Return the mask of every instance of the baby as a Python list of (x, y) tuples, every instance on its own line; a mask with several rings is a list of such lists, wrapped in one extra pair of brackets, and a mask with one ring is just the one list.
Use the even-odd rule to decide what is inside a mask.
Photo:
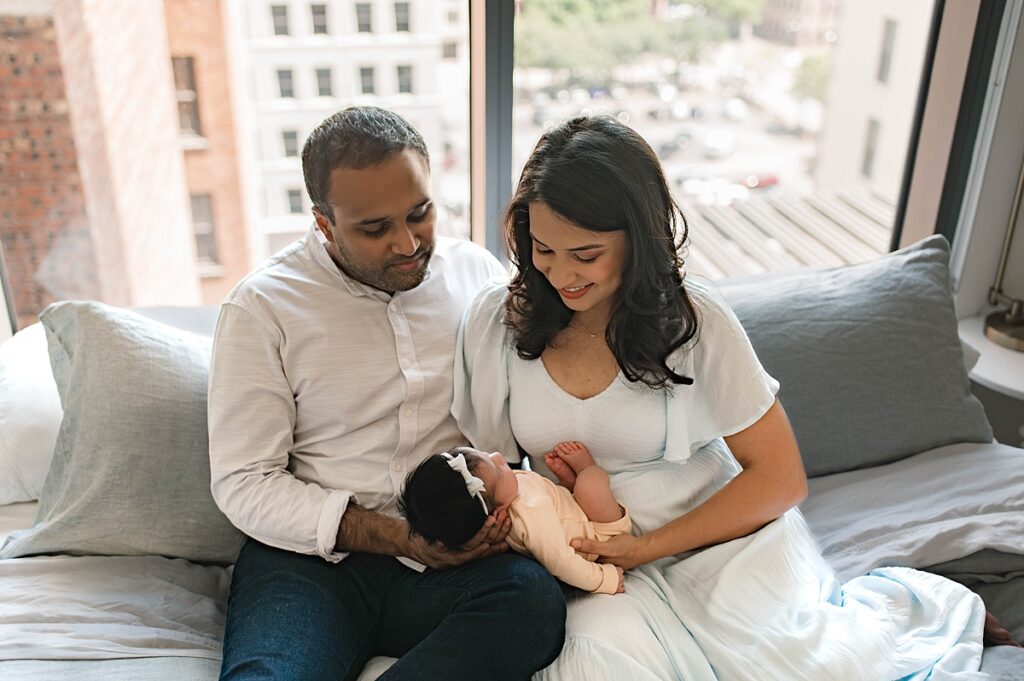
[(586, 591), (611, 594), (624, 592), (623, 570), (615, 565), (595, 563), (596, 555), (578, 553), (569, 545), (572, 539), (580, 537), (602, 541), (631, 530), (631, 519), (612, 494), (607, 473), (595, 463), (589, 451), (579, 441), (558, 444), (545, 458), (550, 468), (572, 491), (530, 471), (512, 470), (499, 453), (489, 454), (467, 447), (432, 455), (408, 475), (398, 506), (413, 532), (432, 542), (440, 541), (452, 549), (459, 548), (479, 531), (490, 513), (505, 509), (512, 524), (506, 542), (516, 551), (533, 557), (561, 581)]

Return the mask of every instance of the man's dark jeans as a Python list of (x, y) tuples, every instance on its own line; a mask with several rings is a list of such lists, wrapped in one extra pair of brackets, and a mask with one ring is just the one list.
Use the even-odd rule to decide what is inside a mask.
[(338, 564), (277, 549), (249, 540), (241, 551), (234, 570), (228, 608), (221, 680), (341, 681), (357, 678), (367, 661), (376, 654), (401, 658), (379, 678), (383, 680), (523, 680), (552, 662), (561, 650), (565, 632), (565, 601), (557, 581), (538, 563), (510, 551), (449, 570), (427, 570), (420, 575), (387, 556), (352, 554)]

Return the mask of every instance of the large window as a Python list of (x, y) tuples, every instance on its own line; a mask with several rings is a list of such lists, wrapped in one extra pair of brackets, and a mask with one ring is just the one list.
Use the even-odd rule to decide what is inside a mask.
[[(470, 72), (469, 7), (465, 2), (324, 1), (76, 3), (41, 3), (0, 34), (7, 48), (0, 88), (11, 116), (0, 121), (0, 139), (33, 140), (35, 148), (13, 145), (0, 164), (0, 230), (11, 298), (20, 324), (29, 323), (46, 304), (62, 298), (92, 298), (121, 305), (217, 303), (251, 267), (310, 228), (311, 215), (297, 156), (309, 131), (331, 113), (350, 104), (375, 104), (398, 111), (422, 131), (430, 152), (440, 232), (468, 237), (470, 214), (470, 116)], [(533, 0), (516, 2), (474, 2), (474, 20), (502, 8), (515, 15), (515, 23), (489, 45), (514, 45), (513, 75), (485, 76), (483, 87), (509, 87), (510, 97), (485, 110), (490, 127), (507, 138), (503, 149), (476, 147), (475, 175), (486, 182), (505, 174), (514, 178), (543, 131), (568, 116), (605, 112), (635, 128), (658, 154), (691, 225), (690, 271), (714, 277), (805, 265), (839, 265), (886, 251), (901, 189), (935, 0), (896, 2), (682, 0)], [(99, 26), (133, 26), (133, 31), (97, 34), (97, 41), (78, 41)], [(480, 220), (491, 228), (502, 210), (497, 199)], [(218, 278), (207, 265), (215, 260), (223, 270)], [(501, 158), (501, 174), (486, 164)], [(10, 3), (9, 13), (32, 3)], [(499, 182), (506, 196), (512, 181)]]
[(667, 178), (683, 208), (691, 230), (689, 271), (716, 277), (809, 265), (834, 265), (867, 259), (887, 251), (912, 130), (935, 0), (900, 3), (810, 2), (708, 0), (702, 3), (583, 0), (579, 2), (518, 2), (515, 19), (512, 168), (514, 179), (542, 132), (575, 114), (608, 114), (636, 129), (659, 155)]

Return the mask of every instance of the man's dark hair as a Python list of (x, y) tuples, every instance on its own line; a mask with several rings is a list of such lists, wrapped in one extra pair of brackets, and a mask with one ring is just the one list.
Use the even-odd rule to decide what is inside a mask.
[[(440, 454), (433, 454), (413, 470), (407, 477), (398, 504), (399, 511), (409, 524), (411, 532), (419, 535), (431, 542), (440, 541), (452, 549), (459, 549), (481, 529), (487, 517), (478, 499), (468, 493), (465, 482), (460, 474), (449, 466), (447, 459)], [(480, 463), (476, 456), (466, 456), (467, 467), (472, 473)]]
[(421, 135), (411, 124), (398, 114), (378, 107), (368, 106), (352, 106), (337, 112), (320, 123), (307, 138), (302, 151), (302, 165), (305, 185), (314, 208), (334, 225), (335, 219), (328, 199), (331, 172), (338, 167), (359, 169), (378, 164), (392, 155), (411, 149), (418, 152), (429, 165), (429, 155)]

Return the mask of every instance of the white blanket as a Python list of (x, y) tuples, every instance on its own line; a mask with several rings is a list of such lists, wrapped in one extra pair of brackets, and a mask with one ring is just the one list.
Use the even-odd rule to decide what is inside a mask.
[(59, 556), (0, 560), (0, 660), (33, 659), (104, 659), (158, 656), (182, 656), (219, 659), (230, 574), (226, 568), (197, 565), (184, 560), (158, 557), (78, 557)]
[(956, 444), (931, 450), (892, 464), (810, 480), (810, 495), (801, 508), (825, 556), (841, 579), (849, 579), (880, 566), (926, 567), (963, 557), (987, 548), (1014, 554), (1024, 554), (1024, 450), (1000, 444)]
[[(905, 679), (941, 681), (987, 679), (979, 672), (984, 607), (979, 598), (958, 584), (930, 574), (904, 568), (883, 568), (842, 583), (822, 557), (799, 510), (794, 510), (754, 534), (686, 556), (666, 558), (633, 570), (626, 578), (626, 594), (611, 596), (582, 595), (569, 603), (568, 638), (561, 657), (535, 677), (543, 681), (574, 679), (655, 679), (832, 680), (852, 681)], [(723, 446), (708, 446), (678, 468), (672, 462), (634, 474), (614, 474), (612, 482), (616, 497), (629, 508), (636, 524), (645, 528), (662, 524), (667, 516), (679, 516), (716, 488), (734, 464)], [(921, 524), (931, 519), (926, 509), (917, 517)]]

